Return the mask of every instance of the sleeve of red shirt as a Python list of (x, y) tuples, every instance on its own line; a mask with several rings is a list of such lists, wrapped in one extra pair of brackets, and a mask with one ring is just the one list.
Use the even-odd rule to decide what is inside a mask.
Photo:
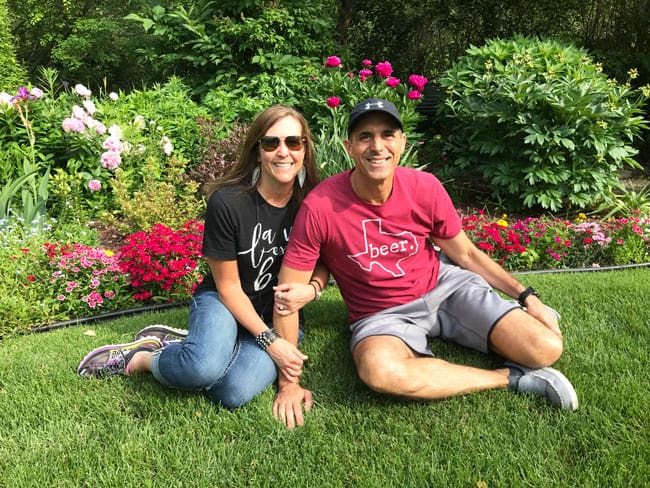
[(320, 227), (317, 223), (314, 215), (307, 202), (303, 201), (295, 219), (291, 232), (283, 260), (282, 264), (294, 269), (302, 271), (310, 271), (314, 269), (319, 258), (322, 236)]

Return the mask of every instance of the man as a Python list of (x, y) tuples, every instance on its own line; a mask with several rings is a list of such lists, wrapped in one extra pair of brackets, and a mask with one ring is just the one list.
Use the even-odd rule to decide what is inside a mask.
[[(308, 282), (319, 258), (335, 278), (349, 312), (353, 359), (360, 378), (374, 391), (419, 400), (437, 400), (487, 389), (505, 388), (540, 395), (552, 404), (564, 409), (577, 410), (578, 400), (571, 383), (559, 372), (549, 367), (562, 355), (563, 343), (556, 313), (544, 305), (533, 288), (524, 286), (471, 242), (462, 230), (460, 219), (445, 189), (432, 174), (398, 166), (407, 141), (398, 109), (388, 101), (372, 98), (359, 103), (350, 114), (346, 147), (356, 167), (325, 180), (305, 199), (295, 221), (279, 277), (280, 283)], [(489, 370), (453, 364), (433, 356), (427, 344), (430, 337), (437, 337), (485, 352), (494, 352), (508, 360), (501, 369)], [(311, 408), (311, 393), (301, 387), (296, 377), (281, 377), (273, 414), (290, 427), (304, 423), (302, 407)], [(298, 313), (286, 315), (276, 310), (274, 324), (281, 336), (296, 344), (298, 333)], [(505, 300), (492, 289), (496, 288), (517, 301)], [(282, 293), (276, 293), (277, 309), (282, 310)]]

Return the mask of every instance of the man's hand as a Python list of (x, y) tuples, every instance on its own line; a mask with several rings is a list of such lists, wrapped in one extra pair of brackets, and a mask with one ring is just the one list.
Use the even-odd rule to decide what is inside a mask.
[(308, 356), (304, 355), (298, 348), (289, 342), (283, 339), (278, 339), (268, 346), (266, 350), (276, 365), (280, 373), (287, 381), (295, 383), (302, 372), (302, 366), (304, 361), (308, 359)]
[(559, 336), (562, 336), (557, 317), (547, 308), (539, 298), (531, 296), (526, 301), (526, 309), (529, 314), (538, 320), (549, 329)]
[(281, 386), (274, 400), (273, 407), (273, 414), (276, 419), (284, 423), (288, 428), (293, 429), (296, 425), (300, 426), (304, 425), (303, 406), (303, 401), (305, 413), (310, 411), (313, 405), (312, 392), (303, 388), (297, 383), (289, 383)]

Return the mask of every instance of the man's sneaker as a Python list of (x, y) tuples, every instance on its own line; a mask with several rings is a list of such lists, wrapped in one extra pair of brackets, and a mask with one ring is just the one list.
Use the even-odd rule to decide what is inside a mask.
[(532, 393), (544, 397), (549, 403), (562, 409), (577, 410), (578, 406), (578, 400), (577, 395), (571, 383), (561, 372), (549, 367), (537, 369), (529, 368), (510, 361), (504, 364), (510, 371), (509, 388), (521, 393)]
[(164, 347), (171, 343), (182, 341), (188, 336), (188, 329), (180, 329), (174, 328), (164, 325), (157, 324), (148, 326), (138, 332), (135, 337), (136, 341), (145, 337), (157, 337), (162, 343)]
[(92, 351), (84, 357), (77, 369), (77, 373), (83, 377), (104, 377), (121, 374), (126, 374), (127, 367), (130, 361), (137, 352), (144, 351), (154, 351), (164, 346), (158, 337), (145, 337), (136, 341), (125, 344), (102, 346)]

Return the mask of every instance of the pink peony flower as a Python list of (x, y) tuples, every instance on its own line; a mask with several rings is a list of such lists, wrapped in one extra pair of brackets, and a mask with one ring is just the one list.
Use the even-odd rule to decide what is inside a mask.
[(417, 90), (412, 90), (408, 92), (408, 98), (412, 100), (420, 99), (422, 96), (421, 92)]
[(427, 83), (428, 83), (428, 79), (422, 76), (415, 74), (411, 74), (413, 75), (410, 75), (408, 80), (410, 84), (414, 87), (419, 91), (422, 91)]
[(92, 92), (82, 84), (79, 84), (75, 85), (74, 90), (77, 94), (85, 98), (89, 98), (90, 97)]
[(8, 93), (6, 92), (1, 92), (0, 95), (0, 105), (11, 106), (13, 105), (12, 100), (13, 97)]
[(76, 118), (66, 118), (62, 123), (62, 127), (65, 132), (71, 132), (84, 133), (85, 127), (82, 121)]
[(85, 100), (83, 103), (84, 108), (85, 108), (89, 115), (93, 116), (96, 111), (96, 108), (94, 103), (90, 100)]
[(335, 68), (340, 66), (341, 65), (341, 61), (339, 57), (337, 56), (329, 56), (326, 61), (324, 65), (327, 68)]
[(371, 70), (367, 69), (363, 69), (359, 71), (359, 76), (362, 82), (366, 80), (366, 78), (370, 77), (373, 73)]
[(400, 83), (400, 79), (394, 77), (391, 77), (387, 78), (385, 83), (386, 85), (387, 86), (392, 88), (398, 86)]
[(368, 67), (372, 66), (372, 61), (369, 59), (363, 59), (361, 63), (362, 65)]
[(92, 191), (97, 191), (101, 189), (101, 183), (99, 180), (95, 179), (91, 180), (90, 180), (88, 184), (88, 188)]
[(105, 149), (119, 153), (123, 151), (123, 144), (121, 140), (117, 137), (112, 135), (105, 139), (102, 145)]
[(116, 169), (121, 163), (121, 157), (119, 152), (109, 150), (105, 152), (101, 155), (101, 166), (110, 170)]
[(391, 76), (393, 70), (391, 64), (387, 61), (383, 62), (381, 62), (376, 65), (375, 69), (379, 76), (383, 78), (387, 78)]
[(40, 99), (43, 95), (43, 91), (40, 89), (36, 87), (35, 87), (31, 89), (30, 94), (34, 99)]
[(72, 116), (77, 119), (82, 121), (86, 119), (87, 115), (84, 109), (78, 105), (74, 105), (72, 108)]
[(340, 104), (340, 99), (336, 96), (332, 96), (327, 99), (327, 104), (330, 108), (334, 108), (339, 106)]

